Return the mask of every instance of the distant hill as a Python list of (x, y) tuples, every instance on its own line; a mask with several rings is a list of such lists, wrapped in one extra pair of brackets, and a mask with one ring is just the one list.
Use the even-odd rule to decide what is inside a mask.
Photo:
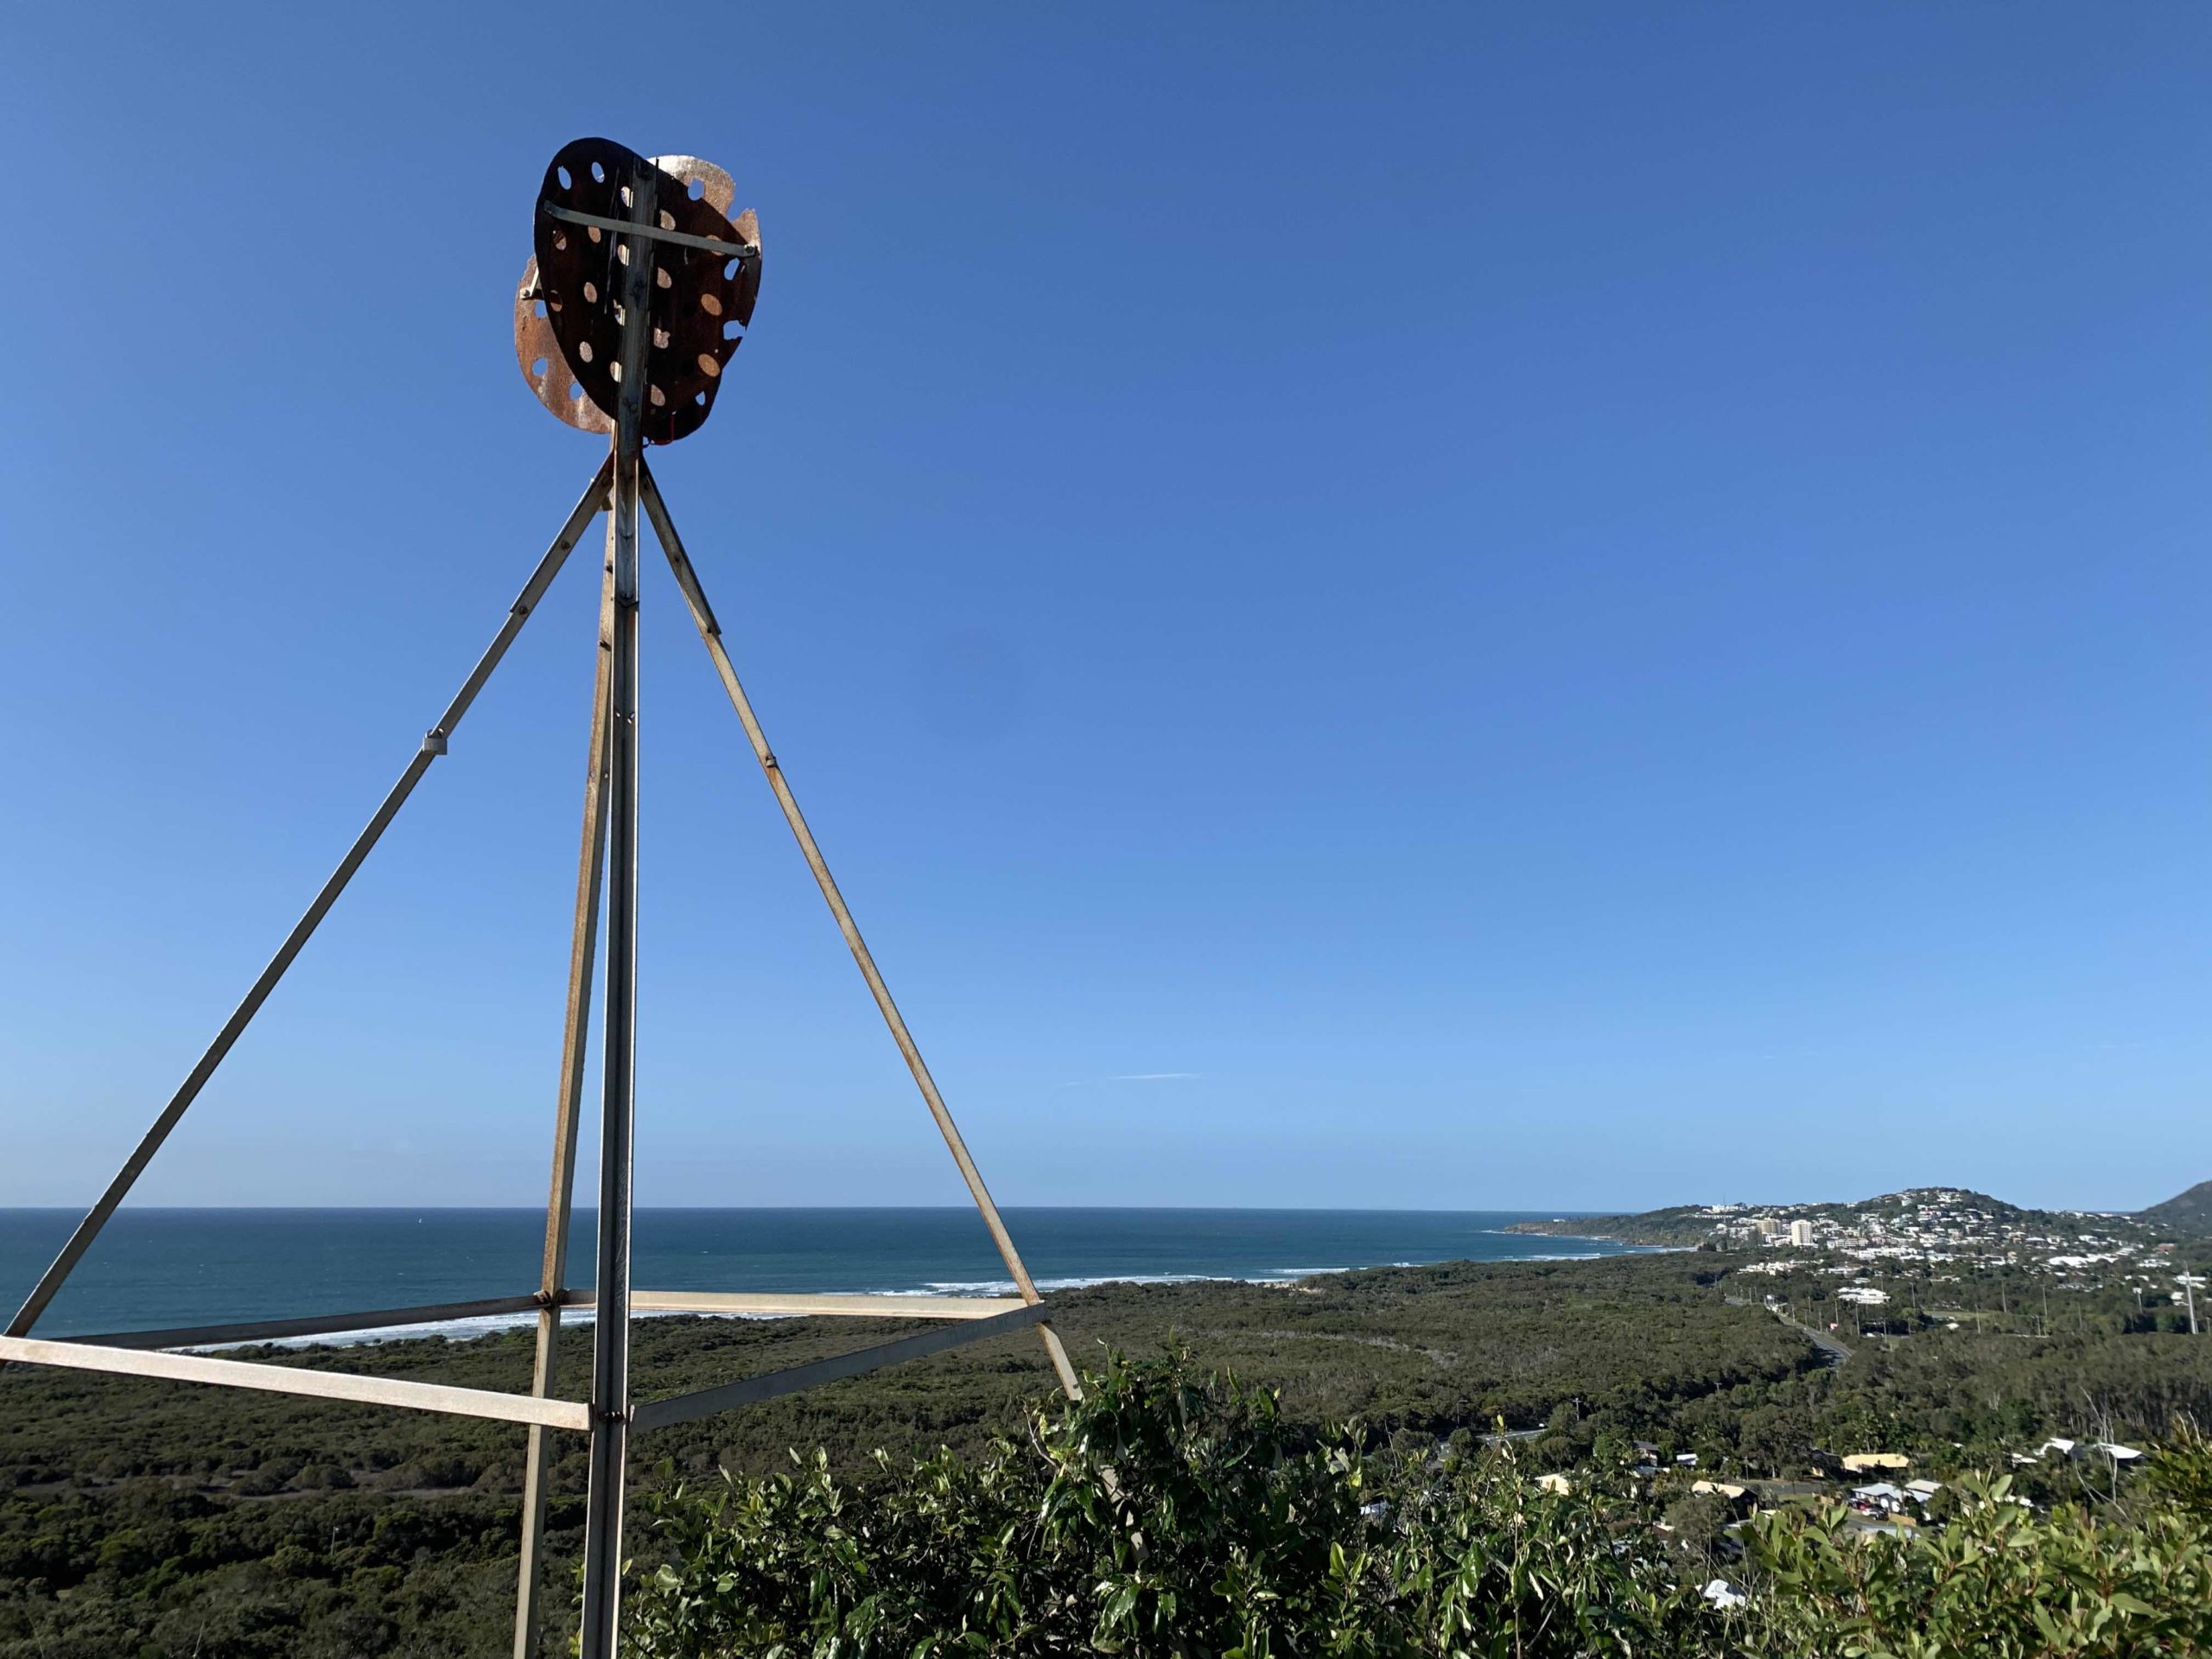
[(1933, 1204), (2009, 1221), (2049, 1212), (2031, 1211), (1993, 1196), (1970, 1189), (1925, 1185), (1846, 1204), (1799, 1206), (1800, 1210), (1893, 1217)]
[(2145, 1210), (2139, 1213), (2138, 1219), (2193, 1233), (2212, 1232), (2212, 1180), (2200, 1182), (2176, 1196)]
[[(1784, 1225), (1797, 1219), (1814, 1223), (1819, 1241), (1849, 1243), (1853, 1236), (1873, 1231), (1919, 1229), (1956, 1238), (2016, 1236), (2056, 1241), (2119, 1230), (2133, 1238), (2143, 1224), (2177, 1230), (2188, 1224), (2153, 1211), (2133, 1218), (2030, 1210), (1969, 1189), (1937, 1185), (1916, 1187), (1848, 1203), (1821, 1202), (1759, 1205), (1739, 1204), (1675, 1205), (1632, 1215), (1588, 1217), (1512, 1224), (1507, 1231), (1610, 1238), (1635, 1245), (1726, 1248), (1758, 1243), (1758, 1219)], [(2196, 1202), (2202, 1230), (2212, 1231), (2212, 1182), (2169, 1202), (2171, 1206)]]

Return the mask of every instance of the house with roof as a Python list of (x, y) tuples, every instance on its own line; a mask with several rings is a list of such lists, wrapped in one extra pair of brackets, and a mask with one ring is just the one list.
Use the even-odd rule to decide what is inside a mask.
[(1864, 1513), (1878, 1513), (1893, 1516), (1901, 1512), (1908, 1500), (1908, 1493), (1889, 1482), (1878, 1482), (1853, 1488), (1850, 1498), (1851, 1507)]

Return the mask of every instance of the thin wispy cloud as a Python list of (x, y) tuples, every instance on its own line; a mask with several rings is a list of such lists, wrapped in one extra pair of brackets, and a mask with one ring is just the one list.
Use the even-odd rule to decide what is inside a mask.
[(1161, 1071), (1156, 1072), (1113, 1075), (1103, 1078), (1071, 1081), (1059, 1085), (1064, 1088), (1123, 1082), (1149, 1083), (1198, 1079), (1205, 1074), (1188, 1071)]

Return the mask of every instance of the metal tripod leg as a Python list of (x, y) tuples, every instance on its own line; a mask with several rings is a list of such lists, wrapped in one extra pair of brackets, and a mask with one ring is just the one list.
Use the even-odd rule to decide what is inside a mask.
[[(643, 506), (676, 575), (690, 611), (776, 798), (847, 944), (1024, 1301), (1042, 1301), (918, 1049), (825, 862), (734, 671), (715, 615), (649, 470), (640, 467), (640, 492)], [(1037, 1326), (1062, 1388), (1071, 1400), (1081, 1397), (1080, 1384), (1059, 1338), (1049, 1323)]]
[[(607, 755), (614, 613), (614, 531), (611, 521), (603, 576), (582, 838), (541, 1282), (537, 1337), (531, 1392), (541, 1398), (550, 1393), (556, 1366), (561, 1313), (557, 1299), (565, 1287), (580, 1108), (584, 1080), (589, 1013), (606, 843), (605, 814), (608, 789)], [(536, 1659), (539, 1646), (543, 1582), (543, 1545), (553, 1442), (544, 1429), (533, 1424), (528, 1433), (513, 1659)]]
[(604, 502), (612, 473), (612, 461), (601, 468), (523, 588), (494, 639), (363, 830), (211, 1044), (5, 1328), (7, 1336), (27, 1334), (280, 981), (436, 757), (445, 753), (450, 737)]

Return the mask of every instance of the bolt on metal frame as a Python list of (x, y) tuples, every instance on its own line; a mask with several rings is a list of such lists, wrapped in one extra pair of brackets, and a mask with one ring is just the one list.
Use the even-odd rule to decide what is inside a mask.
[[(1065, 1394), (1079, 1398), (1078, 1381), (1033, 1280), (830, 870), (734, 667), (718, 621), (642, 453), (645, 436), (649, 320), (658, 243), (758, 259), (758, 242), (675, 232), (667, 208), (674, 162), (728, 179), (690, 157), (652, 162), (595, 141), (626, 159), (622, 221), (540, 203), (546, 217), (616, 237), (611, 251), (621, 266), (620, 387), (611, 423), (594, 408), (564, 410), (535, 378), (542, 398), (570, 424), (611, 434), (611, 451), (521, 590), (491, 643), (336, 868), (0, 1336), (0, 1363), (32, 1363), (299, 1395), (514, 1422), (528, 1428), (514, 1656), (533, 1659), (540, 1646), (544, 1518), (554, 1430), (586, 1434), (589, 1449), (581, 1652), (584, 1659), (613, 1659), (618, 1624), (628, 1437), (1033, 1326)], [(36, 1322), (298, 956), (449, 740), (574, 550), (602, 511), (608, 514), (580, 857), (543, 1252), (536, 1293), (436, 1305), (48, 1340), (30, 1335)], [(1018, 1292), (1007, 1298), (757, 1294), (633, 1290), (631, 1282), (638, 791), (639, 515), (643, 508), (764, 776)], [(629, 1319), (638, 1311), (928, 1319), (937, 1327), (853, 1352), (643, 1403), (631, 1394)], [(178, 1351), (535, 1311), (538, 1327), (531, 1389), (527, 1395), (232, 1359)], [(588, 1293), (565, 1284), (598, 925), (605, 900), (607, 952), (596, 1281)], [(563, 1310), (587, 1305), (596, 1313), (594, 1374), (588, 1402), (552, 1398)], [(537, 351), (524, 332), (534, 269), (517, 311), (518, 352)]]

